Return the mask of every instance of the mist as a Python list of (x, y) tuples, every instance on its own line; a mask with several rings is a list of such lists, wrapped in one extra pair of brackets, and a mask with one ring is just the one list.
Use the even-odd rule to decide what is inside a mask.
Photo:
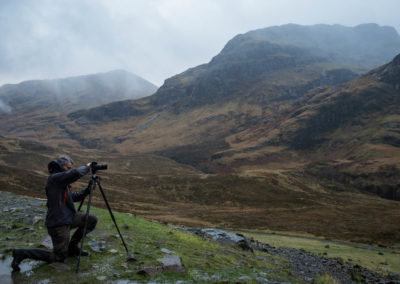
[[(2, 37), (0, 44), (0, 85), (34, 79), (49, 79), (104, 72), (116, 69), (123, 69), (140, 76), (158, 86), (162, 85), (164, 80), (189, 68), (208, 62), (221, 50), (228, 40), (240, 33), (244, 33), (250, 30), (290, 23), (309, 25), (322, 23), (355, 26), (362, 23), (376, 23), (382, 26), (392, 26), (399, 32), (398, 10), (400, 12), (400, 1), (394, 0), (374, 1), (376, 0), (330, 1), (300, 0), (296, 1), (282, 0), (265, 1), (261, 0), (206, 0), (202, 1), (190, 0), (155, 0), (151, 1), (139, 0), (131, 1), (125, 0), (109, 1), (74, 0), (64, 1), (38, 0), (34, 1), (24, 0), (18, 1), (6, 0), (0, 2), (0, 33)], [(1, 109), (7, 109), (3, 103)]]
[(11, 107), (0, 100), (0, 114), (1, 112), (5, 113), (9, 113), (7, 114), (11, 113)]

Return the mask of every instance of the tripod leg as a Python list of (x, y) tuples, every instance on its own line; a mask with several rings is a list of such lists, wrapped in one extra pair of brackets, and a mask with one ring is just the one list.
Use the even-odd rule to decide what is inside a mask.
[(85, 196), (81, 201), (77, 211), (80, 211), (85, 199)]
[(99, 180), (97, 180), (97, 183), (99, 187), (100, 191), (105, 202), (111, 217), (118, 232), (122, 242), (125, 248), (127, 255), (128, 259), (134, 260), (135, 259), (129, 252), (125, 242), (120, 231), (113, 214), (109, 204), (107, 200), (102, 187)]
[[(93, 181), (90, 186), (89, 197), (88, 202), (85, 219), (85, 223), (84, 227), (83, 234), (81, 241), (79, 254), (78, 256), (78, 260), (76, 269), (76, 273), (80, 272), (79, 271), (79, 268), (81, 256), (81, 254), (86, 233), (87, 229), (88, 219), (91, 203), (91, 199), (92, 199), (94, 185), (97, 178), (96, 174), (92, 176), (92, 181)], [(81, 205), (83, 202), (82, 200), (82, 202)]]

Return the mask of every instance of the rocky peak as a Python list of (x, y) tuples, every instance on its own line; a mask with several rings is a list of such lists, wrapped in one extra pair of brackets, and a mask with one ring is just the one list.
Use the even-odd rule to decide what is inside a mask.
[(394, 84), (396, 87), (396, 89), (400, 89), (400, 54), (399, 54), (389, 63), (380, 68), (378, 72), (379, 75), (378, 80), (384, 82), (391, 84)]

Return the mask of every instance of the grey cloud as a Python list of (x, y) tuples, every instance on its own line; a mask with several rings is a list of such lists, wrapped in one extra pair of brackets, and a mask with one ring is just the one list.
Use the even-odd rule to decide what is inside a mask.
[(10, 106), (0, 100), (0, 112), (7, 113), (11, 113), (12, 110)]
[(397, 14), (400, 9), (400, 0), (354, 0), (350, 1), (306, 0), (201, 0), (121, 0), (117, 1), (101, 0), (94, 1), (86, 0), (2, 0), (0, 4), (0, 84), (11, 83), (31, 79), (54, 78), (102, 72), (117, 69), (125, 69), (142, 77), (157, 85), (161, 85), (163, 80), (194, 66), (207, 62), (221, 50), (226, 42), (237, 34), (264, 27), (292, 23), (309, 25), (321, 23), (353, 26), (367, 22), (375, 22), (381, 25), (392, 25), (399, 31), (400, 25)]

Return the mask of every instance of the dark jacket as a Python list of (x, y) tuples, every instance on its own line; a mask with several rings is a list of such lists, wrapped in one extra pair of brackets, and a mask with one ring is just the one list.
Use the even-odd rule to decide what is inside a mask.
[(48, 179), (46, 185), (47, 205), (48, 209), (45, 226), (50, 227), (54, 227), (71, 224), (76, 213), (74, 202), (82, 200), (89, 192), (88, 188), (80, 191), (81, 192), (72, 192), (71, 189), (70, 184), (74, 182), (89, 172), (90, 170), (88, 166), (83, 166), (78, 168), (66, 171), (51, 174)]

